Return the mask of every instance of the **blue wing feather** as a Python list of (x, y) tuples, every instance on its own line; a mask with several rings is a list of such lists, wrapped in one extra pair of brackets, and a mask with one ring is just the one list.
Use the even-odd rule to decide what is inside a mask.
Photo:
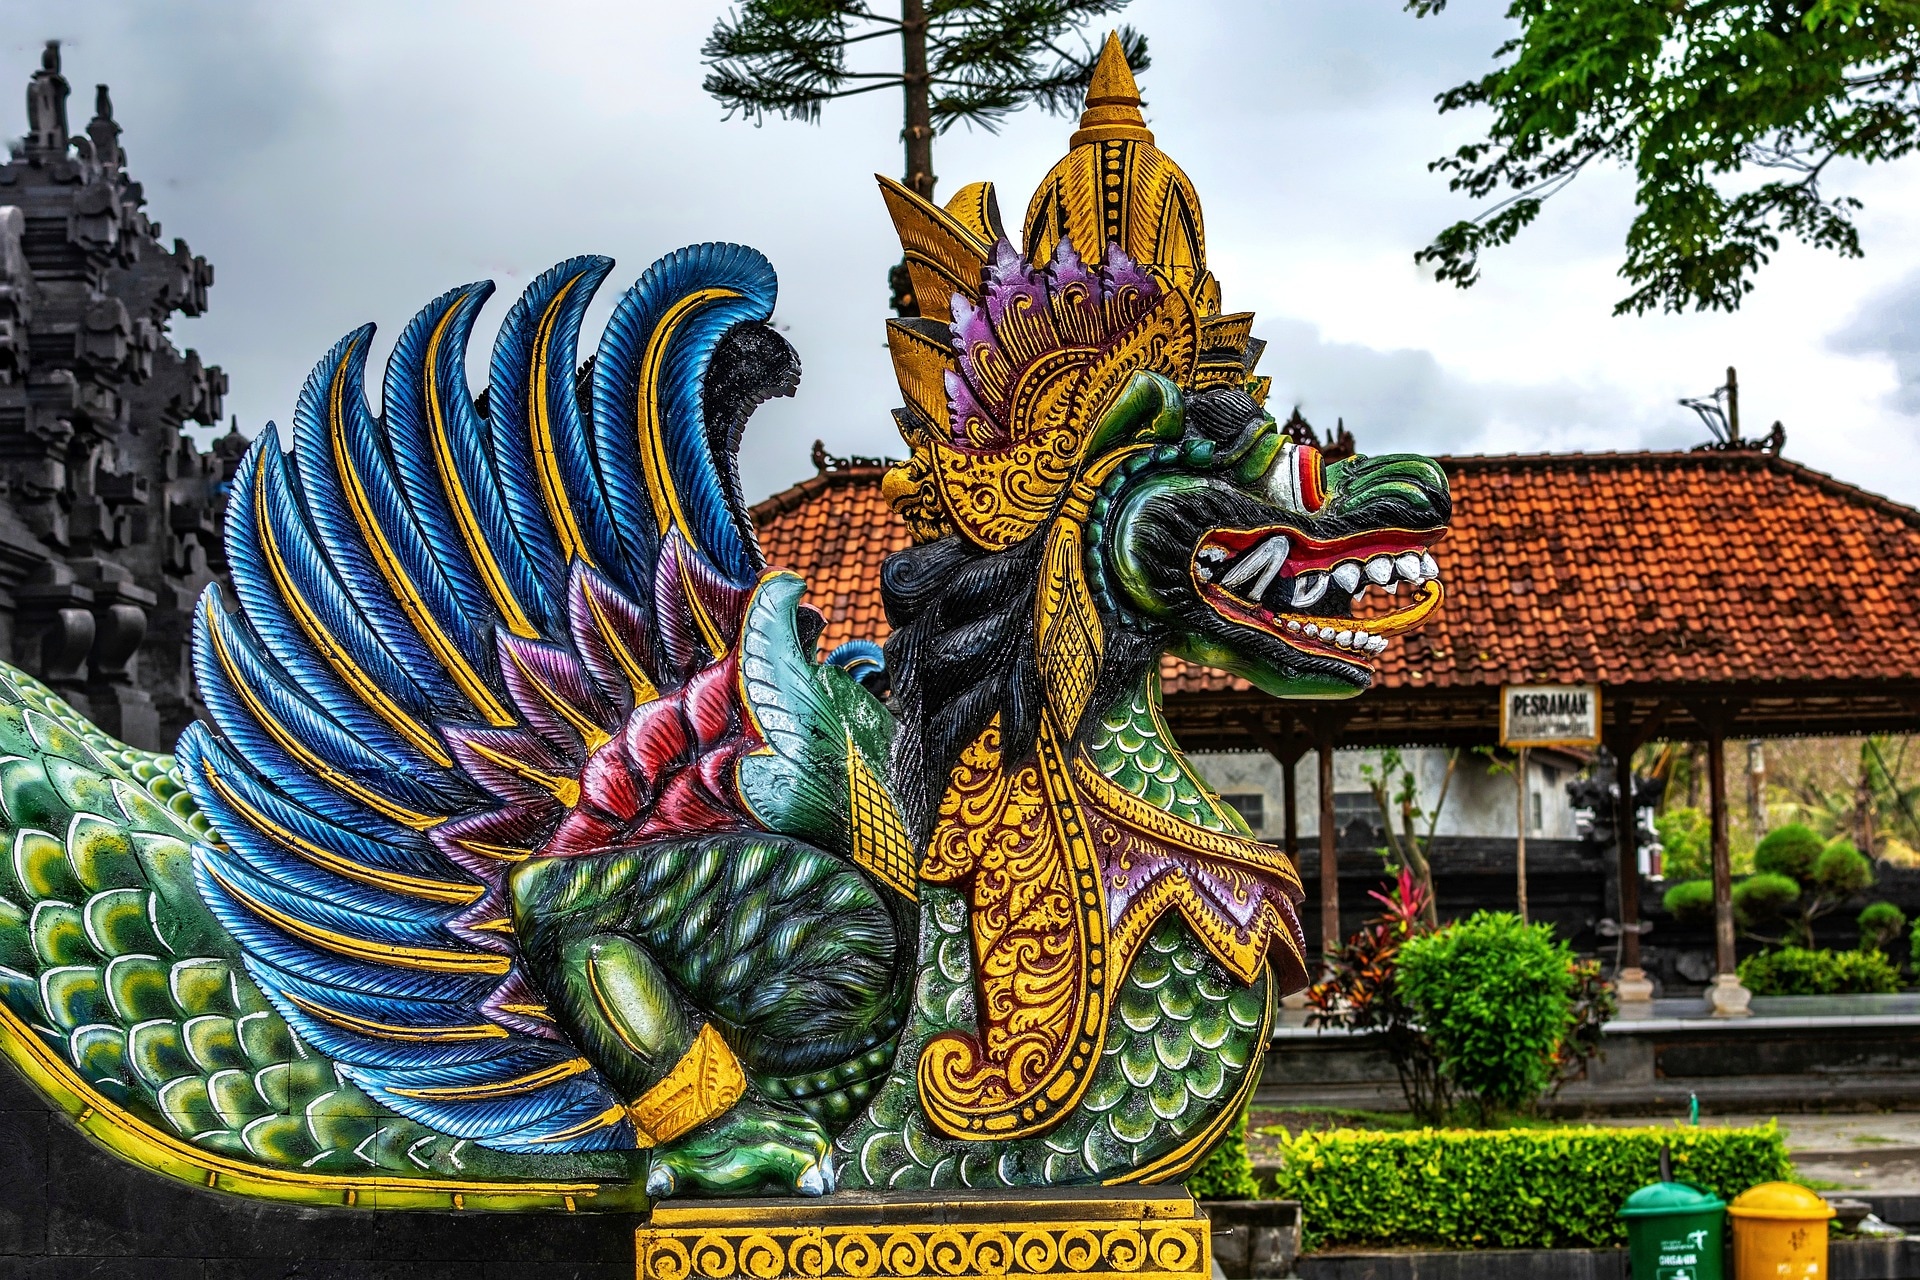
[[(349, 691), (305, 633), (280, 592), (268, 560), (261, 523), (263, 515), (280, 527), (278, 543), (302, 542), (272, 509), (285, 504), (268, 500), (273, 488), (270, 477), (286, 465), (274, 437), (265, 433), (249, 450), (237, 475), (228, 509), (230, 560), (235, 591), (247, 609), (251, 633), (260, 641), (255, 661), (269, 664), (283, 674), (318, 713), (341, 726), (388, 768), (433, 775), (432, 766), (418, 751), (402, 742), (392, 727)], [(307, 595), (316, 594), (311, 579), (294, 557), (282, 556), (283, 569), (292, 579), (307, 582)], [(452, 775), (443, 773), (439, 779), (444, 786), (453, 787)], [(377, 664), (379, 655), (367, 655)]]
[(385, 576), (370, 541), (384, 549), (392, 542), (376, 519), (376, 509), (365, 497), (368, 484), (388, 476), (383, 458), (375, 476), (364, 479), (348, 448), (356, 435), (365, 437), (373, 423), (363, 392), (365, 364), (374, 329), (370, 324), (343, 339), (314, 370), (305, 384), (294, 417), (292, 460), (314, 536), (369, 632), (380, 640), (405, 680), (387, 693), (418, 721), (470, 714), (470, 709), (431, 649), (409, 623)]
[(321, 856), (330, 856), (366, 868), (371, 874), (412, 877), (449, 887), (444, 897), (451, 901), (461, 881), (448, 875), (443, 860), (424, 837), (396, 824), (388, 824), (389, 832), (384, 838), (372, 837), (357, 829), (328, 820), (257, 781), (249, 768), (223, 749), (210, 734), (195, 730), (180, 746), (180, 752), (210, 784), (208, 791), (215, 803), (206, 810), (219, 831), (230, 833), (241, 830), (284, 831), (290, 839), (314, 846)]
[[(314, 669), (309, 678), (298, 682), (334, 722), (351, 735), (380, 768), (404, 771), (437, 794), (436, 808), (459, 803), (471, 795), (448, 769), (431, 764), (424, 751), (433, 751), (446, 766), (452, 761), (420, 712), (429, 702), (381, 634), (373, 630), (314, 541), (285, 456), (276, 448), (270, 448), (256, 477), (261, 502), (281, 597), (300, 611), (314, 634), (299, 649), (300, 665), (312, 668), (311, 656), (318, 652), (331, 670)], [(348, 691), (349, 680), (376, 691), (384, 715)], [(417, 738), (417, 747), (402, 737), (403, 725)]]
[[(446, 805), (445, 797), (421, 785), (419, 779), (365, 748), (361, 740), (286, 682), (283, 674), (261, 655), (244, 625), (220, 615), (214, 623), (204, 623), (206, 660), (198, 663), (202, 693), (212, 712), (215, 702), (238, 712), (247, 727), (232, 729), (230, 736), (249, 739), (253, 748), (265, 748), (285, 763), (293, 776), (266, 774), (290, 786), (299, 785), (308, 794), (325, 790), (328, 785), (313, 775), (337, 774), (368, 794), (394, 809), (415, 813)], [(287, 741), (297, 743), (307, 758), (299, 761), (284, 748)], [(240, 750), (259, 770), (262, 762), (245, 743)]]
[(491, 292), (491, 284), (476, 284), (448, 292), (420, 312), (405, 328), (389, 358), (383, 390), (381, 428), (402, 504), (406, 507), (434, 570), (447, 586), (447, 613), (436, 613), (436, 622), (459, 643), (464, 658), (481, 673), (492, 672), (491, 630), (501, 619), (479, 569), (469, 555), (439, 474), (433, 428), (429, 425), (429, 358), (436, 362), (449, 358), (442, 345), (453, 309)]
[[(706, 244), (680, 250), (656, 262), (620, 300), (601, 340), (594, 367), (593, 416), (597, 459), (613, 510), (655, 512), (655, 530), (683, 523), (682, 536), (737, 586), (752, 583), (761, 562), (709, 434), (703, 402), (704, 378), (713, 353), (724, 334), (739, 323), (768, 321), (774, 305), (775, 277), (764, 257), (740, 245)], [(629, 520), (614, 529), (622, 542), (629, 575), (618, 583), (630, 594), (643, 597), (656, 549)], [(664, 481), (676, 509), (658, 510), (649, 494), (646, 459), (654, 439), (658, 440), (656, 481)]]
[[(617, 1097), (574, 1047), (521, 1016), (511, 1027), (488, 1012), (518, 971), (513, 937), (474, 933), (502, 901), (490, 862), (454, 866), (459, 847), (427, 832), (451, 818), (533, 830), (549, 791), (533, 786), (504, 810), (447, 744), (485, 739), (494, 751), (529, 752), (553, 710), (521, 711), (515, 702), (558, 672), (595, 670), (603, 684), (614, 653), (649, 667), (663, 647), (656, 607), (683, 633), (691, 606), (675, 593), (751, 584), (761, 564), (723, 440), (707, 418), (704, 382), (728, 330), (772, 315), (775, 277), (761, 255), (732, 245), (699, 245), (661, 259), (618, 302), (588, 376), (575, 370), (581, 316), (612, 265), (604, 258), (575, 258), (540, 276), (509, 312), (493, 349), (485, 415), (467, 392), (464, 349), (490, 284), (454, 289), (419, 312), (402, 333), (384, 371), (382, 417), (370, 414), (363, 391), (370, 327), (346, 336), (309, 377), (295, 416), (291, 459), (271, 439), (257, 443), (234, 488), (228, 534), (239, 613), (210, 592), (196, 620), (194, 664), (213, 725), (186, 733), (177, 752), (190, 789), (223, 838), (196, 850), (195, 877), (204, 901), (245, 952), (249, 969), (295, 1031), (379, 1102), (434, 1129), (503, 1150), (553, 1152), (630, 1148), (637, 1139)], [(594, 570), (625, 598), (575, 660), (573, 579)], [(521, 645), (534, 669), (509, 684), (497, 668), (504, 633), (566, 652)], [(680, 539), (682, 586), (658, 582), (663, 530)], [(580, 705), (572, 713), (606, 717), (620, 708)], [(518, 767), (554, 767), (534, 751)]]
[[(603, 257), (579, 257), (556, 266), (536, 279), (510, 309), (495, 339), (488, 391), (488, 452), (513, 535), (540, 576), (540, 631), (549, 636), (566, 634), (567, 564), (584, 546), (581, 525), (611, 525), (614, 516), (604, 506), (598, 484), (570, 489), (565, 480), (567, 458), (590, 460), (575, 387), (578, 334), (585, 309), (614, 263)], [(573, 511), (578, 503), (592, 504), (581, 516)]]
[[(512, 633), (529, 637), (552, 633), (539, 625), (560, 616), (555, 606), (565, 599), (551, 591), (549, 583), (560, 578), (561, 563), (550, 543), (525, 536), (510, 518), (499, 466), (486, 423), (476, 411), (468, 389), (464, 355), (474, 321), (491, 288), (470, 291), (452, 310), (435, 358), (430, 360), (426, 375), (434, 380), (436, 410), (428, 419), (444, 488), (449, 495), (471, 560), (480, 566), (484, 582)], [(507, 486), (524, 486), (529, 476), (525, 471), (505, 477)], [(501, 431), (497, 436), (504, 441), (511, 433)]]

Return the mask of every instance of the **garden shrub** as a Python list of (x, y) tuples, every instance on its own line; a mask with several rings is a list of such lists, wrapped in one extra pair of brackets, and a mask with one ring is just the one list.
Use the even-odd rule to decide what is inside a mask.
[(1696, 807), (1679, 807), (1658, 815), (1655, 820), (1655, 831), (1662, 849), (1661, 864), (1662, 873), (1668, 880), (1681, 881), (1708, 876), (1711, 872), (1710, 824), (1706, 814)]
[(1451, 1094), (1432, 1043), (1398, 986), (1397, 973), (1400, 950), (1409, 939), (1431, 932), (1425, 922), (1427, 902), (1425, 890), (1406, 867), (1400, 868), (1397, 884), (1387, 892), (1369, 892), (1383, 910), (1346, 940), (1326, 974), (1306, 992), (1309, 1025), (1374, 1036), (1396, 1070), (1410, 1112), (1419, 1120), (1438, 1123), (1452, 1107)]
[(1749, 931), (1779, 916), (1800, 897), (1800, 887), (1793, 879), (1782, 873), (1761, 871), (1733, 885), (1731, 897), (1734, 916), (1740, 927)]
[(1835, 899), (1844, 899), (1863, 892), (1872, 887), (1875, 879), (1871, 861), (1849, 841), (1839, 838), (1828, 844), (1818, 856), (1811, 879), (1813, 884), (1823, 896)]
[(1302, 1203), (1305, 1246), (1426, 1244), (1457, 1248), (1550, 1248), (1617, 1245), (1626, 1239), (1617, 1210), (1631, 1192), (1658, 1179), (1660, 1145), (1670, 1145), (1674, 1177), (1701, 1186), (1727, 1200), (1757, 1183), (1790, 1178), (1792, 1170), (1782, 1135), (1773, 1123), (1751, 1128), (1581, 1128), (1489, 1130), (1425, 1130), (1397, 1133), (1345, 1130), (1304, 1132), (1284, 1141), (1276, 1194)]
[(1711, 920), (1714, 907), (1712, 882), (1706, 879), (1694, 879), (1675, 884), (1666, 891), (1662, 899), (1665, 910), (1677, 919), (1686, 921)]
[(1221, 1139), (1193, 1170), (1186, 1183), (1189, 1194), (1197, 1199), (1212, 1200), (1241, 1200), (1258, 1198), (1259, 1190), (1252, 1168), (1246, 1142), (1248, 1119), (1247, 1111), (1243, 1106), (1235, 1122)]
[(1894, 946), (1907, 924), (1907, 917), (1898, 907), (1889, 902), (1882, 901), (1870, 904), (1860, 912), (1856, 921), (1860, 938), (1859, 950), (1876, 951), (1891, 954)]
[(1397, 983), (1439, 1056), (1442, 1071), (1456, 1088), (1473, 1096), (1484, 1116), (1498, 1109), (1530, 1106), (1556, 1078), (1556, 1055), (1572, 1022), (1576, 978), (1573, 954), (1546, 924), (1527, 924), (1509, 912), (1483, 912), (1433, 933), (1410, 938), (1401, 946)]
[(1754, 855), (1754, 865), (1757, 872), (1779, 874), (1797, 882), (1805, 882), (1812, 875), (1817, 862), (1827, 842), (1804, 824), (1790, 824), (1772, 830), (1758, 842)]
[(1784, 947), (1750, 956), (1739, 963), (1738, 972), (1742, 983), (1755, 995), (1889, 994), (1900, 990), (1899, 968), (1880, 951), (1837, 951)]

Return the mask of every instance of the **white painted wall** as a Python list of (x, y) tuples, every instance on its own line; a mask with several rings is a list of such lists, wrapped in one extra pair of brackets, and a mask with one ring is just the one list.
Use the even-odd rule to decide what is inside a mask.
[[(1465, 750), (1459, 756), (1436, 831), (1436, 835), (1513, 838), (1516, 831), (1515, 783), (1512, 773), (1492, 774), (1484, 757)], [(1222, 795), (1261, 794), (1265, 820), (1256, 835), (1277, 840), (1283, 832), (1282, 772), (1277, 762), (1263, 753), (1193, 753), (1189, 758), (1204, 780)], [(1564, 786), (1573, 776), (1571, 760), (1535, 751), (1529, 762), (1529, 837), (1571, 839), (1578, 836)], [(1428, 808), (1438, 801), (1449, 754), (1442, 749), (1403, 749), (1399, 755), (1419, 780), (1420, 804)], [(1298, 830), (1302, 838), (1318, 835), (1318, 758), (1309, 751), (1296, 766)], [(1378, 768), (1379, 751), (1336, 751), (1334, 763), (1336, 797), (1367, 792), (1364, 767)]]

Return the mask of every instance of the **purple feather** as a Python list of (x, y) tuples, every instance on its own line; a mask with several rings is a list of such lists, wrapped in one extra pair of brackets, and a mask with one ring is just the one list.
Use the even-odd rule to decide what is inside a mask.
[(618, 731), (624, 717), (599, 697), (580, 661), (566, 651), (502, 632), (497, 633), (500, 669), (511, 698), (529, 726), (554, 749), (570, 759), (575, 773), (586, 758), (582, 734), (554, 707), (557, 701), (610, 735)]
[(569, 624), (571, 635), (584, 667), (598, 687), (605, 702), (620, 709), (622, 721), (635, 696), (632, 682), (616, 650), (622, 648), (656, 688), (661, 680), (652, 651), (647, 618), (639, 606), (597, 571), (575, 562), (569, 586)]
[(1096, 346), (1102, 338), (1101, 283), (1097, 276), (1086, 268), (1074, 249), (1071, 240), (1062, 238), (1046, 274), (1054, 320), (1063, 339), (1072, 346)]

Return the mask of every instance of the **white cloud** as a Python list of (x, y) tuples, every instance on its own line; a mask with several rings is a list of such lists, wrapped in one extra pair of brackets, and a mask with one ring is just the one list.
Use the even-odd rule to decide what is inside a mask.
[(1829, 346), (1843, 354), (1884, 357), (1891, 362), (1897, 384), (1886, 397), (1889, 406), (1901, 414), (1920, 416), (1920, 271), (1916, 271), (1894, 286), (1867, 299), (1852, 321), (1831, 336)]
[[(44, 36), (65, 37), (76, 118), (84, 121), (94, 80), (111, 82), (135, 174), (147, 183), (151, 212), (219, 268), (208, 316), (180, 323), (180, 335), (232, 375), (230, 404), (247, 430), (287, 416), (305, 369), (342, 333), (371, 318), (392, 336), (418, 306), (455, 283), (493, 277), (507, 295), (551, 263), (583, 251), (615, 255), (624, 282), (662, 252), (699, 239), (732, 238), (761, 247), (782, 275), (779, 317), (807, 367), (799, 398), (766, 406), (749, 429), (744, 482), (760, 494), (802, 477), (816, 435), (840, 453), (899, 452), (888, 411), (898, 401), (882, 343), (886, 269), (898, 256), (870, 175), (899, 167), (899, 104), (881, 93), (828, 105), (822, 125), (729, 123), (700, 89), (699, 45), (723, 5), (584, 0), (543, 5), (445, 0), (233, 0), (151, 6), (135, 0), (9, 0), (10, 43), (0, 47), (1, 101), (17, 103)], [(1138, 0), (1122, 16), (1151, 35), (1155, 64), (1142, 83), (1160, 142), (1192, 175), (1205, 201), (1210, 256), (1232, 307), (1258, 311), (1280, 408), (1296, 396), (1316, 423), (1344, 417), (1366, 446), (1460, 451), (1675, 446), (1700, 439), (1700, 427), (1673, 401), (1708, 390), (1739, 364), (1750, 425), (1786, 420), (1790, 455), (1907, 501), (1920, 501), (1912, 306), (1882, 299), (1887, 282), (1920, 274), (1920, 163), (1836, 175), (1867, 202), (1865, 263), (1788, 248), (1739, 315), (1613, 318), (1621, 240), (1632, 211), (1629, 177), (1587, 175), (1515, 245), (1488, 258), (1485, 283), (1464, 293), (1423, 278), (1411, 256), (1438, 228), (1470, 211), (1425, 164), (1472, 134), (1475, 119), (1435, 115), (1433, 95), (1483, 70), (1508, 28), (1492, 6), (1454, 5), (1442, 18), (1416, 21), (1394, 0), (1288, 5)], [(1069, 123), (1028, 111), (994, 136), (963, 130), (941, 139), (936, 158), (943, 191), (979, 177), (997, 178), (1009, 219), (1064, 145)]]

